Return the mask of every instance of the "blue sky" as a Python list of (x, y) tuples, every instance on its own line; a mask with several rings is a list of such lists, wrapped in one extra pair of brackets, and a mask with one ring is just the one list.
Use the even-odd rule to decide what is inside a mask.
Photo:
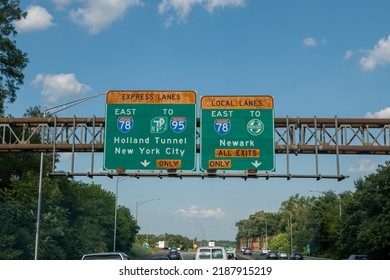
[[(390, 117), (390, 20), (388, 16), (390, 2), (385, 0), (371, 1), (337, 0), (319, 1), (300, 0), (292, 1), (238, 0), (119, 0), (115, 1), (95, 0), (64, 0), (42, 1), (22, 1), (22, 9), (29, 12), (27, 19), (14, 23), (19, 33), (16, 39), (19, 48), (28, 53), (30, 62), (25, 70), (25, 83), (18, 92), (17, 102), (7, 106), (7, 113), (20, 118), (28, 107), (37, 105), (50, 107), (86, 96), (104, 93), (109, 90), (196, 90), (198, 97), (205, 95), (273, 95), (275, 102), (275, 117), (345, 117), (349, 118)], [(389, 157), (377, 156), (346, 156), (341, 158), (341, 173), (351, 177), (341, 182), (329, 180), (295, 180), (276, 179), (268, 180), (172, 179), (141, 178), (124, 180), (119, 183), (119, 203), (130, 208), (134, 216), (136, 202), (158, 199), (139, 206), (139, 221), (142, 233), (174, 233), (200, 237), (200, 228), (204, 228), (207, 239), (234, 239), (236, 233), (235, 222), (259, 210), (277, 211), (282, 201), (297, 193), (304, 195), (316, 195), (309, 190), (325, 191), (331, 189), (337, 192), (353, 189), (355, 179), (371, 173)], [(102, 96), (59, 113), (59, 117), (105, 117), (105, 98)], [(291, 164), (293, 173), (314, 172), (314, 155), (293, 157)], [(320, 167), (324, 173), (336, 174), (335, 156), (320, 157)], [(98, 183), (110, 191), (115, 191), (116, 179), (96, 178), (79, 180)], [(285, 155), (276, 155), (276, 171), (281, 174), (285, 168)], [(78, 168), (83, 171), (89, 166), (88, 155), (79, 155)], [(102, 166), (103, 155), (99, 155), (95, 166)], [(63, 155), (63, 168), (68, 168), (67, 156)]]

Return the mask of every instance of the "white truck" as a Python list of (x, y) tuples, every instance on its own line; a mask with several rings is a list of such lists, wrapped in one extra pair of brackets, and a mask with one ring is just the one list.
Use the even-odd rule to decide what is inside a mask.
[(197, 260), (227, 260), (228, 258), (227, 253), (224, 247), (216, 246), (211, 246), (213, 247), (206, 246), (208, 247), (198, 247), (194, 259)]
[(168, 242), (166, 241), (159, 241), (158, 244), (158, 248), (163, 249), (168, 249)]
[(270, 249), (268, 248), (264, 248), (264, 246), (261, 250), (261, 254), (263, 255), (267, 255), (270, 251)]

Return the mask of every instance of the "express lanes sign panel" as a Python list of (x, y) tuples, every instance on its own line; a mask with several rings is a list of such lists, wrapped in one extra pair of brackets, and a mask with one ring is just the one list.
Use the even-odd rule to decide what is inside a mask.
[(196, 150), (196, 91), (108, 91), (106, 98), (106, 126), (104, 154), (104, 166), (105, 170), (120, 168), (134, 170), (162, 170), (166, 169), (189, 170), (195, 170)]
[(274, 171), (275, 167), (274, 130), (274, 102), (273, 97), (269, 96), (201, 96), (201, 169), (206, 170), (210, 169), (235, 170), (241, 171), (254, 169), (264, 171)]

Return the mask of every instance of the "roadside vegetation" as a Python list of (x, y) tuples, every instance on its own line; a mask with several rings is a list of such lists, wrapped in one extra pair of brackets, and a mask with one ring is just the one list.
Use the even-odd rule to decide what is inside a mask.
[[(115, 198), (113, 194), (102, 189), (99, 185), (82, 183), (68, 178), (63, 177), (54, 179), (44, 178), (43, 187), (42, 211), (40, 227), (39, 259), (80, 259), (84, 253), (113, 251), (113, 237)], [(32, 170), (18, 178), (13, 177), (9, 186), (0, 189), (0, 240), (0, 259), (34, 259), (34, 249), (36, 234), (38, 185), (38, 174)], [(116, 245), (117, 250), (132, 254), (132, 247), (139, 228), (130, 212), (131, 211), (121, 205), (118, 209), (118, 221)]]
[(261, 211), (252, 214), (247, 218), (237, 222), (238, 232), (235, 245), (239, 248), (242, 244), (259, 245), (260, 249), (268, 236), (268, 247), (275, 251), (294, 251), (301, 252), (307, 256), (313, 256), (332, 259), (344, 259), (353, 254), (361, 254), (368, 255), (369, 259), (390, 259), (390, 160), (383, 165), (379, 166), (376, 172), (355, 182), (355, 192), (336, 193), (331, 190), (324, 192), (316, 193), (309, 197), (300, 196), (298, 193), (282, 203), (278, 211), (273, 213)]

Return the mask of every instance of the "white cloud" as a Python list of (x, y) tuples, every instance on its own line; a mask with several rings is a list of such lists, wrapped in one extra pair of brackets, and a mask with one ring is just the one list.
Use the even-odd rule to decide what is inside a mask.
[[(140, 6), (144, 6), (144, 0), (51, 0), (57, 10), (63, 10), (68, 9), (71, 20), (87, 29), (92, 34), (96, 34), (100, 32), (105, 28), (111, 25), (113, 22), (121, 19), (129, 7)], [(172, 25), (174, 21), (185, 22), (194, 6), (199, 6), (211, 13), (218, 8), (235, 7), (244, 6), (246, 1), (247, 0), (160, 0), (158, 7), (159, 14), (168, 14), (166, 20), (165, 25), (168, 27)], [(42, 16), (37, 19), (45, 19)]]
[(352, 50), (347, 50), (344, 55), (343, 58), (345, 60), (349, 60), (353, 55), (354, 54)]
[(223, 8), (229, 6), (242, 6), (245, 4), (245, 0), (208, 0), (210, 1), (206, 1), (206, 9), (210, 12), (214, 12), (212, 11), (216, 8)]
[(26, 18), (22, 19), (21, 20), (14, 23), (15, 27), (18, 32), (27, 32), (37, 30), (44, 30), (54, 25), (53, 21), (53, 17), (45, 8), (38, 6), (31, 6), (27, 8), (27, 14)]
[[(201, 3), (205, 1), (203, 0), (186, 0), (188, 1), (182, 0), (162, 0), (158, 6), (158, 12), (161, 14), (167, 13), (168, 11), (172, 9), (176, 13), (179, 18), (180, 21), (185, 21), (194, 5), (203, 4)], [(170, 20), (172, 20), (172, 17), (170, 17)]]
[(367, 50), (367, 55), (361, 58), (360, 60), (360, 64), (363, 70), (370, 71), (374, 70), (378, 65), (390, 64), (390, 34), (387, 38), (383, 38), (379, 40), (372, 50)]
[(390, 107), (388, 107), (376, 112), (370, 112), (366, 113), (366, 118), (390, 118)]
[(369, 159), (363, 159), (365, 160), (360, 160), (355, 163), (356, 164), (350, 165), (348, 169), (349, 173), (370, 173), (375, 171), (377, 167), (377, 164), (376, 164)]
[[(217, 8), (223, 8), (231, 6), (243, 6), (247, 0), (162, 0), (158, 6), (158, 11), (161, 15), (167, 13), (172, 10), (178, 19), (179, 22), (184, 22), (188, 17), (193, 7), (197, 5), (202, 6), (209, 12), (211, 13)], [(169, 17), (166, 26), (170, 26), (172, 22), (172, 17)]]
[(218, 218), (216, 219), (222, 218), (226, 214), (221, 208), (211, 209), (202, 210), (197, 206), (192, 206), (186, 209), (181, 209), (177, 210), (177, 213), (183, 217), (188, 218), (195, 218), (193, 217), (202, 218)]
[[(91, 34), (97, 34), (103, 29), (110, 25), (113, 21), (121, 19), (126, 11), (130, 6), (136, 6), (143, 5), (143, 2), (140, 0), (95, 0), (81, 0), (84, 6), (70, 11), (70, 15), (73, 21), (87, 28)], [(61, 0), (59, 1), (57, 0), (57, 7), (62, 8), (66, 5), (69, 5), (71, 1)]]
[(313, 38), (312, 37), (308, 37), (304, 39), (303, 42), (304, 45), (309, 47), (313, 47), (317, 45), (317, 41)]
[(165, 23), (164, 22), (165, 27), (171, 27), (175, 19), (175, 18), (174, 16), (170, 16), (166, 18)]
[(90, 90), (90, 87), (77, 81), (76, 75), (72, 73), (68, 74), (60, 73), (62, 74), (37, 74), (32, 84), (36, 86), (42, 87), (41, 95), (46, 98), (50, 102), (57, 102), (58, 99), (71, 96), (76, 96), (81, 95)]
[(68, 5), (72, 3), (73, 0), (52, 0), (52, 1), (56, 7), (58, 9), (62, 9)]

